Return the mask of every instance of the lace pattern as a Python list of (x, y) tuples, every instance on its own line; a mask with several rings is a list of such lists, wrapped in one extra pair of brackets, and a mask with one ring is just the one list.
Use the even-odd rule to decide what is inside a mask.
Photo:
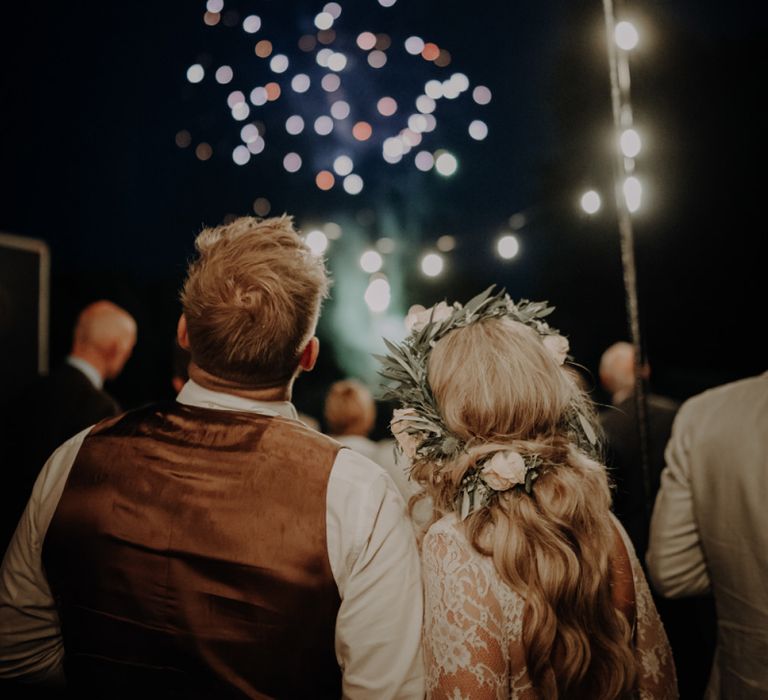
[[(467, 540), (455, 516), (446, 516), (431, 527), (422, 544), (425, 593), (425, 619), (424, 644), (428, 698), (456, 700), (483, 700), (487, 699), (540, 700), (540, 695), (531, 685), (526, 668), (522, 639), (524, 600), (504, 583), (496, 573), (492, 560), (476, 551)], [(636, 600), (636, 652), (639, 664), (638, 698), (660, 700), (677, 698), (676, 680), (670, 647), (639, 563), (624, 531), (619, 527), (632, 563)]]

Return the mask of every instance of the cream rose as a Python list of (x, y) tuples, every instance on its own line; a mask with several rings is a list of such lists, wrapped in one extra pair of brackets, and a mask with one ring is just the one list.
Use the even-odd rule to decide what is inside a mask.
[(526, 468), (524, 459), (518, 452), (511, 450), (496, 452), (485, 464), (481, 473), (483, 479), (489, 487), (497, 491), (505, 491), (516, 485), (525, 484)]
[(453, 312), (453, 308), (449, 306), (445, 301), (441, 301), (435, 306), (430, 308), (426, 308), (420, 305), (415, 305), (410, 308), (405, 320), (406, 328), (411, 332), (417, 332), (423, 329), (430, 321), (435, 322), (439, 322), (443, 321), (451, 316)]
[(546, 349), (559, 365), (564, 364), (570, 349), (568, 340), (564, 336), (557, 334), (552, 334), (544, 336), (543, 343)]
[(413, 434), (407, 430), (409, 422), (407, 417), (419, 415), (414, 409), (408, 408), (394, 410), (392, 419), (390, 423), (390, 428), (395, 439), (406, 456), (412, 460), (416, 456), (416, 452), (422, 441), (421, 433)]

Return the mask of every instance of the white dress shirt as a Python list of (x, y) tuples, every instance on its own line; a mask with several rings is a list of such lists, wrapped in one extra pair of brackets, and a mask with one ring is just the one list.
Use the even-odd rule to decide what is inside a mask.
[[(424, 698), (424, 685), (421, 640), (423, 602), (419, 559), (411, 526), (404, 516), (404, 503), (390, 477), (377, 464), (349, 449), (340, 449), (330, 474), (326, 502), (327, 547), (331, 567), (341, 600), (335, 628), (335, 653), (343, 675), (343, 697), (353, 699)], [(0, 679), (22, 676), (31, 681), (61, 680), (64, 651), (57, 611), (42, 567), (41, 552), (47, 530), (57, 506), (72, 465), (90, 427), (60, 446), (43, 468), (0, 569)], [(290, 402), (259, 402), (206, 389), (189, 380), (176, 399), (183, 404), (221, 410), (251, 411), (259, 414), (297, 418), (296, 410)]]

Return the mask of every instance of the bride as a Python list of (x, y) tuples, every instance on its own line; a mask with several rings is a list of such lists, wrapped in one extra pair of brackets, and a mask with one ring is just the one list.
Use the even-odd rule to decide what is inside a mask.
[(508, 698), (531, 699), (576, 698), (677, 698), (677, 689), (671, 650), (628, 536), (610, 512), (610, 490), (605, 468), (599, 461), (590, 403), (564, 364), (569, 343), (543, 320), (553, 309), (544, 303), (513, 302), (503, 292), (492, 295), (490, 289), (463, 306), (441, 304), (429, 310), (415, 308), (409, 316), (412, 332), (400, 346), (389, 342), (382, 372), (402, 406), (393, 417), (392, 430), (412, 464), (411, 474), (434, 504), (435, 516), (422, 542), (425, 597), (424, 648), (429, 698)]

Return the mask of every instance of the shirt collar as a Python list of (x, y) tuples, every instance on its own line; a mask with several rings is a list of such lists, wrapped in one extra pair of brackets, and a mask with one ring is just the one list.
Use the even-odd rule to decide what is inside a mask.
[(72, 356), (67, 356), (66, 362), (80, 371), (88, 378), (95, 388), (102, 389), (104, 381), (103, 378), (99, 372), (92, 364), (81, 358)]
[(235, 411), (248, 411), (270, 416), (280, 416), (298, 421), (298, 414), (292, 403), (288, 401), (258, 401), (235, 395), (211, 390), (201, 386), (192, 380), (188, 380), (175, 399), (181, 404), (213, 409)]

